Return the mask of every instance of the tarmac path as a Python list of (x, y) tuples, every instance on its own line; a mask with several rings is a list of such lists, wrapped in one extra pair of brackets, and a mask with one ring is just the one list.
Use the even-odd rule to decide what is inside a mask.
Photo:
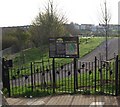
[[(97, 58), (100, 58), (100, 55), (102, 59), (105, 60), (106, 58), (106, 41), (103, 42), (103, 43), (90, 53), (81, 58), (80, 61), (93, 61), (96, 55)], [(118, 54), (118, 50), (119, 52), (120, 54), (120, 48), (119, 50), (120, 46), (119, 48), (120, 44), (120, 37), (119, 39), (117, 38), (113, 38), (109, 40), (108, 41), (108, 60), (114, 58), (114, 56)]]

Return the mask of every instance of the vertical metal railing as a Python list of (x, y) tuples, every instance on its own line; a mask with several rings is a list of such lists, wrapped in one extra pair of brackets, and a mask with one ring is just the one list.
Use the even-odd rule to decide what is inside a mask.
[(55, 77), (55, 59), (53, 57), (53, 63), (52, 61), (53, 66), (52, 64), (53, 76), (53, 93), (55, 93), (56, 84)]
[(33, 93), (33, 65), (31, 61), (31, 89)]
[(95, 93), (96, 91), (96, 82), (97, 78), (96, 80), (97, 72), (97, 57), (95, 55), (95, 82), (94, 80), (95, 86)]
[(2, 74), (3, 88), (6, 89), (7, 89), (9, 98), (11, 96), (10, 85), (10, 80), (9, 82), (10, 79), (9, 68), (8, 64), (3, 57), (2, 62)]
[(118, 78), (118, 54), (116, 57), (115, 65), (115, 69), (116, 73), (115, 74), (115, 88), (116, 86), (115, 92), (116, 97), (118, 94), (118, 83), (119, 85), (118, 81), (119, 83)]
[(120, 94), (120, 57), (118, 60), (118, 65), (119, 77), (119, 89), (118, 87), (119, 91), (119, 96)]
[[(74, 59), (75, 62), (65, 64), (62, 62), (56, 63), (55, 60), (51, 60), (54, 62), (50, 62), (48, 59), (45, 63), (45, 61), (30, 63), (30, 66), (27, 66), (12, 68), (9, 69), (10, 91), (11, 92), (10, 94), (11, 96), (20, 95), (27, 93), (28, 91), (33, 92), (40, 90), (38, 91), (45, 93), (45, 92), (50, 93), (74, 93), (78, 91), (82, 92), (80, 93), (94, 94), (98, 92), (99, 93), (103, 94), (116, 95), (120, 94), (120, 73), (119, 69), (120, 63), (118, 57), (117, 55), (116, 59), (108, 62), (96, 59), (98, 58), (96, 56), (94, 62), (84, 62), (78, 61), (77, 63)], [(106, 72), (106, 68), (107, 66), (107, 70)]]

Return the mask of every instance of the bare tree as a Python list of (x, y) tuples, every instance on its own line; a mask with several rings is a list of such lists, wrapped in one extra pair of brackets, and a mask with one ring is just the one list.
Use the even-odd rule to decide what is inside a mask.
[(109, 10), (107, 5), (107, 1), (105, 0), (104, 2), (104, 6), (102, 7), (101, 5), (101, 16), (99, 22), (100, 20), (100, 24), (98, 25), (102, 25), (104, 28), (106, 40), (106, 62), (108, 59), (108, 38), (109, 32), (108, 34), (109, 28), (109, 23), (111, 19), (111, 14)]
[[(101, 7), (101, 14), (102, 12), (100, 19), (100, 24), (98, 25), (102, 25), (104, 29), (105, 33), (106, 42), (106, 46), (105, 50), (106, 54), (105, 57), (106, 55), (106, 62), (105, 60), (106, 64), (106, 84), (108, 81), (108, 71), (109, 63), (107, 62), (108, 60), (108, 37), (109, 33), (108, 35), (109, 27), (109, 23), (111, 19), (111, 14), (109, 10), (107, 5), (107, 1), (105, 0), (104, 3), (103, 7)], [(100, 76), (100, 82), (102, 88), (103, 85), (103, 75), (101, 71)], [(101, 89), (101, 91), (102, 91), (102, 90)]]

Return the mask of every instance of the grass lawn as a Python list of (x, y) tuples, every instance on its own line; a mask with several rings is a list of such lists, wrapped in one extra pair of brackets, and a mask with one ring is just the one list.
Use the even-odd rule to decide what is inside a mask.
[(80, 53), (80, 57), (82, 57), (87, 54), (89, 53), (102, 43), (105, 39), (104, 37), (95, 37), (88, 39), (88, 40), (86, 43), (85, 38), (80, 38), (81, 42), (80, 43), (80, 50), (79, 48)]
[[(30, 74), (29, 70), (26, 70), (22, 68), (30, 67), (30, 62), (42, 62), (37, 65), (39, 66), (43, 66), (44, 64), (44, 67), (48, 65), (48, 58), (49, 60), (49, 64), (52, 64), (52, 58), (49, 58), (49, 54), (48, 50), (49, 51), (48, 47), (46, 47), (44, 46), (41, 52), (39, 48), (34, 48), (25, 50), (20, 53), (17, 54), (17, 58), (16, 56), (13, 60), (14, 67), (15, 69), (11, 71), (13, 73), (11, 74), (16, 74), (18, 70), (17, 69), (21, 70), (21, 75), (27, 74), (28, 75)], [(89, 53), (102, 43), (105, 39), (104, 37), (95, 37), (91, 38), (79, 38), (79, 45), (80, 43), (79, 48), (80, 58)], [(69, 58), (57, 58), (56, 57), (55, 62), (62, 63), (63, 65), (69, 63), (74, 59), (72, 58), (73, 59)]]
[[(20, 53), (17, 54), (17, 58), (16, 56), (13, 60), (14, 68), (15, 68), (14, 70), (12, 69), (10, 73), (11, 76), (11, 74), (15, 74), (17, 75), (18, 69), (21, 71), (21, 75), (28, 74), (26, 75), (30, 75), (30, 70), (27, 70), (30, 69), (30, 62), (42, 62), (37, 64), (39, 65), (36, 66), (44, 66), (44, 70), (45, 70), (45, 66), (49, 65), (47, 64), (51, 65), (52, 63), (52, 58), (49, 58), (49, 52), (48, 47), (46, 47), (44, 46), (41, 52), (39, 48), (34, 48), (25, 50)], [(94, 37), (92, 38), (79, 38), (79, 45), (80, 43), (79, 48), (80, 58), (89, 53), (102, 43), (105, 39), (106, 38), (100, 37)], [(73, 59), (69, 58), (57, 58), (56, 57), (55, 62), (62, 63), (62, 65), (69, 63), (74, 59), (72, 58)], [(17, 76), (15, 77), (18, 78)], [(49, 63), (48, 61), (49, 59)], [(26, 69), (27, 67), (28, 69)]]
[[(17, 56), (13, 59), (15, 67), (16, 66), (27, 65), (31, 62), (37, 61), (41, 61), (42, 59), (44, 60), (48, 60), (49, 58), (49, 51), (48, 47), (42, 47), (42, 51), (40, 51), (40, 48), (34, 48), (22, 51), (22, 52), (17, 54)], [(91, 38), (79, 38), (79, 44), (80, 42), (79, 48), (80, 58), (89, 53), (102, 43), (105, 39), (104, 37), (95, 37)], [(61, 62), (68, 63), (72, 60), (70, 58), (64, 59), (66, 58), (59, 58), (61, 59), (56, 58), (57, 63), (58, 62), (60, 61)]]

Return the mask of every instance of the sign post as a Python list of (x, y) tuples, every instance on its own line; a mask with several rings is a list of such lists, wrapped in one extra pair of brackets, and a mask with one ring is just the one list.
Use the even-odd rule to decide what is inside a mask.
[(53, 91), (55, 94), (55, 58), (74, 58), (74, 92), (76, 92), (76, 88), (78, 88), (78, 82), (77, 69), (76, 58), (79, 58), (79, 38), (77, 37), (57, 37), (55, 38), (49, 38), (49, 57), (52, 58), (53, 58)]
[(56, 83), (55, 79), (56, 81), (55, 74), (55, 59), (53, 57), (53, 62), (52, 66), (53, 72), (53, 93), (55, 93)]

